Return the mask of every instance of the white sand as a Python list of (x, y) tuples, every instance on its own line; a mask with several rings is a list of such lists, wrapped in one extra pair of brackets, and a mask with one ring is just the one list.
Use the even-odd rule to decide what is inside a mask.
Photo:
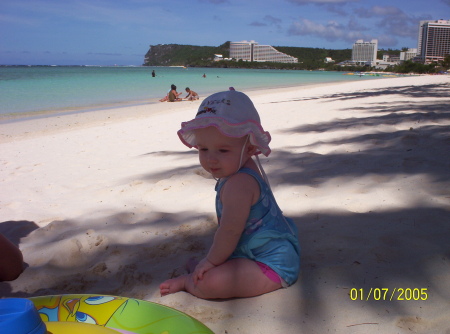
[[(200, 168), (195, 150), (188, 150), (175, 136), (181, 122), (193, 118), (200, 102), (164, 103), (91, 112), (4, 124), (0, 124), (0, 231), (20, 246), (28, 267), (16, 281), (0, 284), (0, 297), (29, 296), (69, 293), (98, 293), (140, 298), (174, 307), (200, 320), (217, 333), (450, 333), (450, 88), (448, 76), (422, 76), (362, 81), (330, 85), (248, 92), (260, 113), (264, 128), (272, 133), (272, 155), (262, 160), (280, 207), (298, 224), (302, 249), (302, 274), (295, 286), (259, 297), (224, 301), (204, 301), (183, 292), (164, 297), (159, 296), (158, 285), (167, 278), (184, 273), (184, 262), (194, 255), (201, 256), (207, 252), (216, 226), (214, 210), (214, 180)], [(351, 288), (363, 289), (365, 299), (371, 288), (389, 289), (388, 294), (374, 297), (390, 299), (395, 288), (392, 300), (350, 300)], [(427, 289), (427, 300), (397, 300), (401, 289)]]

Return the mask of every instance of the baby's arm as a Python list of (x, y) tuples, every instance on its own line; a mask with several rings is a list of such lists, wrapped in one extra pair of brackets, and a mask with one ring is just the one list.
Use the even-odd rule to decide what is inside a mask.
[(247, 174), (240, 173), (231, 177), (224, 186), (221, 195), (221, 201), (223, 205), (222, 215), (219, 227), (215, 234), (213, 243), (206, 258), (199, 263), (194, 272), (194, 282), (203, 278), (203, 274), (216, 266), (220, 265), (226, 261), (235, 249), (243, 231), (252, 205), (259, 196), (259, 187), (254, 178)]

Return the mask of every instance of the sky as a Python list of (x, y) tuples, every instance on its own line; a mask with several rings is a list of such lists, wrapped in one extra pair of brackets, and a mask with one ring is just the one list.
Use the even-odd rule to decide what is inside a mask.
[(377, 38), (379, 48), (388, 49), (417, 48), (418, 25), (420, 20), (450, 19), (450, 0), (187, 0), (0, 0), (0, 65), (141, 65), (150, 45), (165, 44), (183, 44), (205, 46), (218, 46), (228, 41), (253, 40), (263, 45), (324, 48), (329, 49), (351, 49), (354, 42), (360, 39), (367, 41)]

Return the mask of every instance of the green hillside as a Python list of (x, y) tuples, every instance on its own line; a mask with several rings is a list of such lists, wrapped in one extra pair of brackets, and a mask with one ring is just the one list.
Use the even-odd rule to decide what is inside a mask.
[[(144, 66), (171, 66), (204, 67), (242, 68), (277, 69), (312, 70), (322, 69), (324, 70), (347, 71), (366, 71), (370, 69), (364, 66), (342, 67), (336, 64), (351, 59), (352, 49), (335, 49), (315, 48), (276, 46), (273, 47), (279, 51), (294, 57), (298, 58), (298, 63), (249, 62), (245, 61), (214, 61), (214, 54), (220, 54), (225, 58), (229, 58), (229, 54), (230, 42), (229, 41), (217, 47), (211, 46), (202, 46), (171, 44), (165, 44), (151, 45), (149, 50), (145, 56)], [(435, 71), (433, 67), (418, 64), (414, 66), (414, 71), (421, 73), (429, 73)], [(378, 59), (382, 59), (384, 53), (395, 55), (399, 54), (401, 50), (384, 50), (378, 50)], [(409, 70), (409, 68), (403, 69), (401, 64), (387, 70), (403, 72)], [(324, 58), (332, 58), (334, 62), (326, 63)]]
[(227, 42), (217, 47), (170, 44), (151, 45), (149, 50), (145, 56), (144, 66), (180, 66), (203, 67), (239, 67), (262, 68), (281, 68), (304, 69), (320, 68), (324, 66), (324, 59), (329, 56), (337, 62), (340, 62), (351, 58), (351, 49), (337, 50), (314, 48), (276, 46), (275, 48), (279, 51), (295, 57), (299, 59), (299, 64), (263, 63), (256, 63), (228, 61), (213, 62), (214, 54), (220, 54), (227, 59), (229, 56), (229, 50), (230, 42)]
[(144, 65), (149, 66), (202, 66), (213, 61), (214, 57), (214, 54), (221, 54), (225, 57), (228, 57), (230, 43), (227, 42), (218, 47), (206, 46), (181, 45), (177, 44), (167, 44), (151, 45), (149, 50), (145, 56), (145, 60)]

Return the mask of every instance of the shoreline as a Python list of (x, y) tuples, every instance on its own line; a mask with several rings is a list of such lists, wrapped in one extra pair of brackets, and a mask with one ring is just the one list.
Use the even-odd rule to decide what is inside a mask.
[[(0, 115), (0, 124), (11, 122), (20, 121), (23, 119), (30, 119), (46, 117), (50, 117), (54, 115), (60, 115), (81, 112), (91, 112), (97, 110), (113, 108), (120, 108), (129, 106), (140, 105), (159, 102), (160, 96), (151, 96), (152, 94), (149, 96), (131, 100), (124, 99), (118, 102), (83, 105), (76, 107), (64, 107), (29, 111), (23, 111), (5, 112)], [(283, 84), (278, 83), (275, 88), (288, 88), (304, 86), (312, 86), (324, 84), (337, 84), (342, 81), (328, 81), (321, 83), (315, 83)], [(266, 87), (253, 87), (244, 90), (250, 91), (271, 89), (269, 82)], [(380, 73), (374, 72), (367, 72), (367, 78), (361, 79), (362, 80), (367, 80), (376, 75), (380, 75)], [(352, 72), (339, 72), (331, 71), (329, 72), (343, 75), (346, 74), (355, 74)], [(216, 91), (216, 90), (209, 92), (208, 90), (204, 92), (205, 97)], [(325, 72), (323, 71), (302, 71), (305, 72)], [(383, 76), (387, 76), (391, 73), (384, 73)], [(346, 79), (341, 82), (348, 82)], [(70, 66), (61, 66), (64, 67), (72, 67)]]
[(28, 112), (23, 112), (0, 114), (0, 125), (3, 124), (25, 121), (43, 118), (58, 117), (68, 115), (79, 114), (85, 113), (113, 109), (125, 108), (157, 103), (159, 99), (153, 98), (155, 99), (151, 99), (139, 101), (130, 101), (121, 103), (107, 104), (98, 105), (89, 107), (69, 108), (66, 110), (63, 109), (47, 110)]
[[(0, 124), (0, 232), (19, 246), (28, 267), (16, 281), (0, 283), (0, 298), (68, 294), (102, 294), (137, 298), (172, 307), (201, 321), (215, 333), (361, 333), (444, 333), (449, 330), (450, 304), (450, 260), (448, 249), (450, 234), (450, 157), (448, 153), (449, 134), (450, 76), (421, 76), (348, 82), (326, 85), (252, 91), (246, 91), (258, 110), (264, 130), (271, 133), (271, 156), (260, 158), (280, 208), (299, 228), (301, 249), (301, 276), (293, 286), (257, 297), (219, 301), (201, 300), (183, 292), (161, 297), (157, 286), (165, 280), (185, 273), (185, 263), (189, 258), (206, 256), (217, 226), (214, 207), (215, 180), (200, 167), (196, 150), (190, 150), (181, 143), (176, 134), (181, 122), (193, 118), (201, 101), (136, 106)], [(427, 299), (400, 299), (399, 290), (426, 292)], [(383, 291), (387, 289), (392, 300), (368, 297), (369, 291)]]
[[(150, 115), (171, 111), (188, 108), (194, 113), (205, 96), (195, 101), (184, 101), (171, 103), (167, 102), (159, 102), (159, 99), (152, 99), (148, 102), (112, 106), (106, 105), (97, 108), (81, 109), (77, 109), (69, 111), (49, 111), (43, 114), (34, 116), (16, 117), (2, 117), (6, 115), (0, 115), (0, 143), (17, 135), (20, 137), (33, 135), (34, 132), (47, 131), (52, 128), (56, 131), (62, 131), (65, 129), (58, 124), (65, 124), (64, 126), (72, 129), (90, 125), (111, 123), (111, 122), (134, 118), (144, 118)], [(329, 86), (345, 84), (350, 82), (344, 81), (342, 82), (335, 82), (289, 86), (264, 89), (250, 89), (242, 91), (247, 94), (255, 96), (267, 94), (275, 94), (278, 92), (295, 92), (301, 89), (310, 89)], [(20, 128), (24, 130), (20, 134)]]
[[(30, 120), (42, 118), (56, 117), (74, 114), (100, 111), (112, 109), (121, 109), (131, 107), (156, 104), (160, 104), (160, 98), (153, 97), (144, 100), (132, 101), (127, 101), (110, 104), (105, 104), (83, 107), (63, 109), (58, 109), (10, 113), (0, 114), (0, 125), (10, 123)], [(339, 82), (329, 82), (308, 84), (292, 85), (262, 88), (253, 88), (242, 90), (248, 93), (252, 92), (280, 90), (290, 89), (294, 90), (301, 87), (310, 87), (310, 88), (344, 83), (348, 83), (348, 81), (343, 81)], [(181, 101), (185, 103), (190, 101)]]
[[(55, 110), (43, 111), (32, 116), (30, 112), (13, 114), (0, 114), (0, 143), (15, 136), (16, 130), (20, 130), (17, 134), (21, 137), (31, 135), (41, 129), (47, 131), (53, 127), (55, 131), (65, 129), (55, 123), (63, 123), (69, 128), (79, 128), (89, 124), (106, 124), (105, 122), (119, 121), (136, 117), (147, 117), (146, 109), (151, 114), (156, 114), (170, 110), (180, 109), (185, 107), (192, 108), (192, 103), (196, 106), (193, 110), (197, 107), (206, 96), (197, 101), (181, 101), (172, 106), (172, 103), (164, 102), (159, 102), (159, 98), (153, 98), (143, 101), (132, 103), (121, 103), (102, 105), (92, 108), (73, 108), (70, 110)], [(355, 81), (340, 81), (338, 82), (330, 82), (295, 85), (289, 85), (281, 87), (265, 88), (264, 89), (258, 88), (242, 90), (246, 94), (253, 96), (282, 93), (293, 93), (322, 87), (347, 85), (355, 83)], [(404, 77), (388, 77), (375, 79), (378, 80), (389, 80), (402, 78)], [(21, 134), (20, 129), (24, 129)], [(32, 126), (28, 125), (32, 122)]]

